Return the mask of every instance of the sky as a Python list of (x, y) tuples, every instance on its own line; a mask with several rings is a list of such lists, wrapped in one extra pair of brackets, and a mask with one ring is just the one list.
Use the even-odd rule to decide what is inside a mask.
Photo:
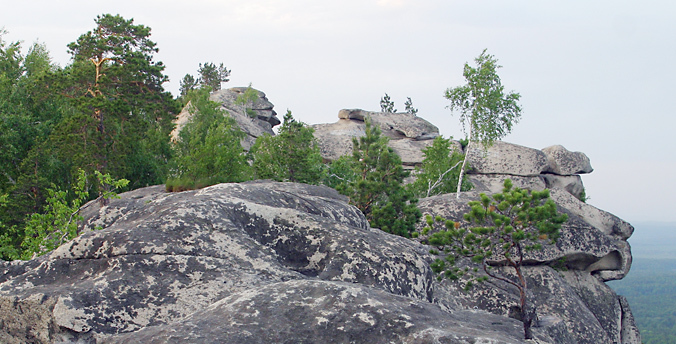
[(151, 38), (161, 49), (154, 59), (164, 62), (170, 81), (164, 87), (176, 95), (183, 75), (195, 74), (200, 62), (222, 63), (233, 72), (224, 88), (250, 85), (266, 93), (280, 116), (289, 108), (297, 119), (310, 124), (336, 122), (339, 109), (354, 108), (378, 111), (380, 98), (387, 92), (402, 112), (406, 98), (411, 97), (419, 116), (438, 126), (442, 135), (464, 138), (458, 116), (446, 109), (445, 89), (463, 84), (463, 64), (472, 62), (485, 48), (504, 66), (498, 71), (506, 90), (521, 93), (522, 118), (504, 141), (539, 149), (559, 143), (572, 151), (583, 151), (590, 159), (595, 172), (582, 177), (591, 204), (631, 222), (676, 222), (673, 196), (676, 192), (676, 118), (672, 104), (676, 93), (676, 2), (665, 0), (628, 1), (624, 0), (551, 0), (350, 0), (332, 1), (310, 0), (146, 0), (105, 2), (46, 0), (1, 0), (0, 26), (7, 30), (4, 41), (24, 41), (25, 48), (35, 41), (45, 43), (55, 63), (64, 66), (70, 61), (66, 45), (95, 27), (94, 18), (103, 13), (117, 14), (153, 29)]

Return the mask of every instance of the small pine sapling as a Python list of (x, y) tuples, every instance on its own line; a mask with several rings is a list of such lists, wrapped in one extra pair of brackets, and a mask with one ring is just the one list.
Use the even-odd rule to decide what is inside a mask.
[(396, 113), (397, 111), (398, 110), (394, 108), (394, 103), (395, 102), (391, 101), (390, 97), (386, 92), (384, 96), (384, 97), (380, 100), (381, 112), (386, 113)]
[[(464, 279), (466, 291), (471, 289), (475, 283), (485, 282), (490, 277), (514, 286), (518, 289), (520, 297), (520, 317), (524, 325), (524, 334), (526, 339), (532, 339), (531, 325), (535, 317), (535, 309), (528, 304), (527, 295), (527, 282), (522, 270), (525, 255), (528, 251), (542, 250), (544, 245), (555, 244), (560, 235), (559, 230), (562, 224), (567, 221), (567, 215), (558, 212), (555, 203), (550, 198), (549, 190), (533, 191), (513, 187), (511, 180), (507, 179), (504, 183), (503, 192), (495, 194), (490, 197), (482, 193), (479, 201), (469, 201), (470, 211), (464, 215), (464, 220), (469, 224), (469, 228), (463, 228), (460, 223), (438, 216), (426, 215), (427, 226), (423, 230), (423, 235), (438, 230), (429, 236), (429, 244), (435, 247), (430, 252), (444, 257), (436, 260), (430, 265), (441, 281), (444, 277), (454, 280)], [(485, 274), (481, 274), (476, 264), (480, 265)], [(514, 274), (507, 274), (510, 267)]]

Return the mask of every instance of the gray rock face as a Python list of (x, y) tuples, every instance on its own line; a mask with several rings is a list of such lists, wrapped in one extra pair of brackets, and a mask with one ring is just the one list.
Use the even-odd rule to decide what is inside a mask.
[(591, 166), (589, 158), (583, 153), (579, 152), (571, 152), (560, 145), (555, 145), (541, 149), (546, 154), (549, 164), (549, 172), (559, 175), (563, 175), (565, 176), (579, 174), (590, 173), (594, 170)]
[(544, 172), (548, 167), (548, 162), (547, 157), (542, 151), (501, 141), (496, 141), (493, 145), (486, 150), (481, 145), (472, 144), (470, 147), (469, 163), (474, 174), (501, 174), (513, 176), (537, 176)]
[[(248, 134), (241, 142), (244, 149), (248, 151), (255, 142), (256, 138), (266, 134), (275, 135), (271, 128), (281, 123), (273, 109), (274, 105), (267, 100), (266, 94), (258, 90), (258, 98), (251, 104), (251, 108), (255, 113), (257, 117), (253, 118), (247, 114), (244, 107), (235, 103), (236, 99), (247, 90), (244, 86), (216, 91), (210, 95), (210, 99), (221, 104), (221, 109), (227, 111), (228, 115), (235, 119), (241, 130)], [(192, 116), (187, 105), (179, 114), (175, 122), (176, 128), (171, 132), (172, 140), (178, 140), (178, 134), (183, 126), (189, 121)]]
[[(169, 194), (159, 186), (130, 191), (105, 207), (93, 202), (82, 209), (85, 233), (50, 254), (27, 262), (0, 262), (0, 340), (4, 343), (129, 343), (202, 343), (206, 342), (249, 343), (523, 343), (521, 322), (508, 317), (518, 295), (508, 286), (487, 284), (469, 294), (460, 291), (455, 283), (435, 280), (429, 266), (431, 259), (427, 246), (368, 227), (365, 217), (342, 196), (328, 188), (298, 184), (261, 181), (237, 184), (220, 184), (200, 190)], [(600, 215), (582, 207), (569, 211), (574, 218), (558, 246), (533, 258), (537, 263), (526, 268), (541, 318), (534, 332), (538, 343), (583, 343), (640, 343), (628, 306), (602, 283), (608, 270), (618, 278), (628, 267), (621, 222), (600, 231), (575, 214), (582, 209), (589, 219)], [(450, 197), (438, 197), (421, 200), (422, 208), (442, 214), (453, 207)], [(558, 272), (549, 266), (552, 260), (562, 256), (572, 257), (568, 271)], [(464, 204), (473, 195), (463, 194)]]
[(234, 294), (217, 302), (205, 310), (197, 312), (176, 323), (147, 328), (135, 333), (121, 336), (104, 341), (104, 343), (127, 343), (131, 340), (142, 343), (296, 343), (471, 343), (520, 343), (521, 330), (518, 322), (482, 312), (462, 311), (447, 313), (434, 304), (399, 296), (358, 284), (312, 280), (295, 280), (286, 282), (273, 283), (257, 289)]
[[(569, 220), (562, 228), (560, 238), (555, 246), (527, 253), (525, 258), (528, 263), (524, 268), (533, 302), (537, 308), (543, 330), (559, 343), (640, 343), (638, 332), (626, 303), (602, 282), (622, 278), (628, 273), (631, 263), (631, 252), (626, 239), (633, 229), (629, 224), (608, 213), (581, 202), (567, 192), (556, 189), (551, 191), (552, 197), (569, 216)], [(453, 304), (460, 308), (471, 308), (475, 307), (506, 316), (510, 315), (510, 307), (518, 303), (519, 295), (516, 289), (500, 281), (493, 280), (489, 283), (476, 287), (468, 293), (462, 293), (456, 283), (443, 281), (438, 287), (445, 292), (435, 291), (435, 296), (440, 297), (439, 304)], [(418, 204), (422, 212), (458, 220), (469, 210), (467, 202), (478, 198), (478, 191), (462, 193), (460, 200), (456, 200), (455, 195), (444, 195), (421, 199)], [(556, 264), (564, 264), (565, 270), (555, 270)], [(443, 299), (452, 294), (453, 300)], [(507, 268), (505, 274), (513, 274)]]
[(384, 113), (372, 112), (356, 109), (344, 109), (339, 112), (339, 121), (331, 124), (318, 124), (312, 125), (315, 131), (314, 135), (318, 140), (322, 157), (326, 160), (333, 161), (344, 155), (351, 154), (353, 149), (352, 138), (365, 136), (365, 127), (364, 120), (369, 117), (373, 124), (378, 125), (384, 135), (391, 139), (389, 145), (400, 157), (404, 165), (413, 166), (422, 163), (422, 149), (431, 145), (434, 138), (440, 134), (438, 128), (420, 117), (405, 113)]

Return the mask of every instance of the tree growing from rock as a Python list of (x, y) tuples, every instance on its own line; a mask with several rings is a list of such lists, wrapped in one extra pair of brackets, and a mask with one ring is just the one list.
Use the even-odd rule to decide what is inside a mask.
[(459, 111), (462, 125), (468, 140), (465, 157), (459, 176), (457, 195), (458, 199), (467, 160), (471, 153), (472, 144), (479, 143), (486, 149), (492, 145), (494, 141), (502, 138), (511, 132), (512, 127), (520, 118), (521, 108), (518, 103), (521, 95), (511, 92), (505, 94), (500, 78), (496, 71), (500, 67), (495, 58), (485, 50), (475, 59), (476, 67), (465, 64), (463, 74), (467, 82), (465, 85), (447, 89), (444, 96), (450, 101), (448, 108), (452, 111)]
[(386, 232), (406, 237), (410, 237), (421, 214), (416, 205), (417, 200), (410, 191), (403, 187), (403, 181), (409, 174), (403, 169), (401, 160), (395, 152), (387, 146), (388, 138), (381, 135), (379, 127), (373, 126), (367, 118), (366, 123), (365, 136), (353, 139), (353, 153), (350, 159), (341, 161), (347, 164), (347, 168), (336, 188), (341, 193), (349, 197), (351, 202), (364, 213), (372, 227), (379, 228)]
[(258, 137), (250, 152), (253, 167), (256, 178), (312, 184), (318, 184), (322, 178), (323, 165), (319, 147), (313, 134), (314, 130), (302, 122), (295, 120), (290, 111), (286, 112), (282, 126), (277, 135), (265, 135)]
[[(460, 166), (464, 158), (463, 154), (455, 150), (451, 150), (451, 139), (445, 139), (441, 136), (437, 136), (434, 140), (432, 145), (423, 149), (423, 162), (418, 166), (416, 166), (416, 180), (407, 186), (417, 197), (428, 197), (436, 195), (455, 192), (457, 190), (458, 176), (460, 172)], [(464, 184), (460, 189), (465, 192), (471, 188), (471, 183), (463, 179)]]
[(414, 115), (417, 115), (418, 111), (418, 109), (414, 108), (410, 97), (407, 97), (407, 99), (405, 103), (404, 102), (406, 114), (407, 113)]
[(394, 108), (394, 103), (395, 102), (391, 101), (390, 97), (386, 92), (385, 95), (380, 99), (381, 112), (386, 113), (396, 113), (397, 111), (398, 110)]
[(242, 112), (246, 113), (249, 117), (256, 118), (257, 114), (253, 109), (254, 104), (258, 98), (259, 94), (257, 90), (253, 89), (251, 84), (250, 84), (243, 93), (239, 94), (235, 100), (234, 104), (239, 105)]
[[(438, 216), (434, 218), (430, 215), (426, 216), (427, 227), (422, 230), (424, 234), (437, 230), (429, 236), (429, 244), (437, 248), (432, 253), (442, 255), (445, 259), (437, 259), (430, 265), (440, 280), (445, 277), (454, 280), (465, 279), (465, 290), (471, 289), (475, 282), (484, 282), (490, 277), (514, 286), (519, 292), (520, 319), (523, 323), (525, 339), (533, 339), (531, 327), (535, 318), (535, 309), (528, 301), (528, 284), (523, 272), (524, 256), (530, 251), (543, 249), (543, 245), (553, 245), (560, 235), (559, 231), (563, 223), (567, 221), (567, 215), (559, 213), (554, 202), (550, 199), (549, 190), (533, 191), (513, 187), (511, 180), (507, 179), (504, 183), (503, 192), (488, 196), (482, 193), (479, 200), (469, 202), (470, 211), (463, 216), (469, 228), (462, 228), (460, 223)], [(480, 264), (483, 274), (475, 267), (470, 267), (474, 264)]]

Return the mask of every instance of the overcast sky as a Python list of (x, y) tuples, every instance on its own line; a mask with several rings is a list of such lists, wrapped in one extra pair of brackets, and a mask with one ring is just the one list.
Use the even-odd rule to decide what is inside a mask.
[(26, 47), (35, 40), (45, 43), (55, 62), (64, 67), (69, 61), (66, 45), (94, 28), (94, 17), (104, 13), (118, 14), (152, 28), (152, 38), (160, 49), (155, 59), (164, 62), (171, 81), (164, 86), (176, 95), (180, 79), (187, 73), (195, 74), (199, 62), (224, 63), (232, 72), (231, 81), (224, 88), (249, 85), (266, 93), (280, 115), (290, 108), (296, 118), (310, 124), (335, 122), (340, 108), (379, 109), (379, 99), (387, 92), (402, 111), (406, 97), (411, 97), (419, 115), (438, 126), (444, 136), (463, 137), (458, 117), (445, 108), (444, 89), (463, 84), (462, 69), (486, 48), (504, 67), (498, 71), (506, 88), (521, 93), (522, 119), (505, 141), (536, 148), (560, 144), (573, 151), (582, 151), (589, 156), (595, 171), (583, 177), (590, 203), (631, 222), (658, 221), (675, 222), (676, 120), (673, 104), (676, 92), (676, 2), (664, 0), (547, 1), (535, 0), (350, 0), (332, 1), (310, 0), (157, 0), (115, 1), (1, 0), (0, 24), (9, 32), (5, 41), (23, 40)]

